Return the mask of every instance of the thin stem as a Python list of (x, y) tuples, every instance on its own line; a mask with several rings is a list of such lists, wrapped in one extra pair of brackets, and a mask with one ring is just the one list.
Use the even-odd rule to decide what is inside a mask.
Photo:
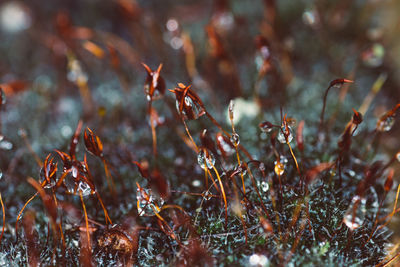
[(399, 183), (397, 190), (395, 201), (395, 202), (392, 213), (394, 213), (396, 209), (399, 195), (400, 191), (400, 185)]
[(318, 132), (321, 133), (319, 132), (323, 129), (324, 119), (324, 113), (325, 113), (327, 97), (330, 89), (333, 86), (329, 85), (325, 91), (325, 93), (323, 99), (323, 105), (320, 117), (320, 121), (319, 130)]
[(21, 129), (20, 132), (22, 134), (20, 134), (23, 139), (25, 144), (29, 151), (33, 156), (36, 162), (40, 168), (43, 166), (43, 162), (33, 149), (27, 137), (26, 131), (23, 129)]
[(298, 163), (296, 158), (291, 147), (290, 143), (289, 143), (287, 139), (286, 142), (290, 150), (290, 152), (295, 163), (298, 174), (301, 176), (301, 175)]
[(103, 157), (102, 160), (104, 167), (105, 172), (108, 185), (110, 189), (110, 193), (114, 196), (115, 196), (115, 184), (112, 176), (108, 168), (108, 166), (105, 159)]
[(366, 245), (371, 239), (374, 233), (375, 233), (376, 227), (378, 223), (378, 217), (384, 201), (387, 195), (387, 192), (385, 192), (383, 197), (381, 201), (377, 211), (375, 220), (374, 221), (374, 225), (373, 225), (371, 233), (368, 239), (364, 242), (363, 247), (367, 246)]
[[(60, 218), (60, 222), (58, 224), (60, 232), (60, 237), (62, 242), (63, 248), (62, 246), (63, 256), (65, 251), (66, 246), (64, 237), (63, 232), (61, 221), (62, 221)], [(54, 189), (53, 187), (52, 194), (56, 208), (58, 208), (58, 203), (55, 193)]]
[(1, 194), (0, 192), (0, 201), (2, 209), (3, 217), (3, 222), (2, 231), (0, 237), (0, 243), (1, 245), (1, 241), (3, 237), (5, 229), (5, 209)]
[(212, 123), (216, 126), (228, 137), (230, 137), (230, 134), (222, 128), (222, 126), (215, 120), (213, 116), (206, 111), (205, 112), (206, 116), (210, 119)]
[(196, 152), (197, 154), (199, 150), (198, 147), (194, 141), (193, 137), (191, 135), (187, 125), (183, 117), (181, 117), (183, 123), (186, 131), (191, 141), (194, 146)]
[(205, 178), (205, 187), (208, 188), (208, 175), (207, 174), (208, 172), (206, 168), (204, 168)]
[(388, 218), (388, 220), (386, 222), (378, 227), (375, 232), (379, 231), (381, 229), (387, 225), (391, 220), (394, 215), (394, 214), (398, 212), (397, 208), (396, 210), (399, 195), (400, 191), (400, 185), (399, 183), (397, 190), (395, 201), (394, 208), (393, 206), (393, 211), (385, 217), (382, 219), (385, 220)]
[[(236, 142), (232, 145), (234, 145), (237, 158), (238, 164), (239, 169), (241, 165), (240, 155), (239, 154), (238, 148), (238, 144)], [(240, 172), (240, 174), (242, 182), (243, 189), (243, 193), (246, 194), (245, 184), (244, 181), (243, 172)], [(232, 134), (236, 134), (236, 133), (234, 125), (233, 119), (229, 120), (231, 121)]]
[(163, 223), (164, 223), (170, 233), (171, 237), (176, 240), (179, 245), (182, 246), (182, 244), (180, 240), (179, 240), (175, 234), (172, 229), (161, 215), (159, 215), (159, 211), (158, 211), (153, 207), (152, 206), (153, 210), (153, 211), (157, 218)]
[[(244, 220), (242, 216), (242, 211), (241, 204), (239, 200), (239, 195), (236, 181), (234, 180), (236, 179), (232, 179), (234, 186), (233, 186), (235, 197), (236, 204), (234, 205), (240, 205), (239, 212), (239, 217), (243, 226), (244, 231), (245, 235), (245, 244), (247, 245), (248, 240), (247, 231), (246, 225)], [(245, 194), (246, 193), (242, 192), (245, 198), (246, 198)]]
[(101, 206), (102, 206), (104, 212), (105, 218), (105, 219), (106, 225), (108, 221), (111, 225), (112, 223), (112, 222), (105, 207), (101, 198), (98, 192), (96, 191), (95, 190), (96, 194), (96, 195), (99, 201)]
[(257, 186), (254, 176), (251, 171), (247, 164), (246, 163), (246, 168), (252, 181), (254, 187), (259, 199), (262, 207), (265, 213), (269, 220), (271, 220), (269, 214), (265, 205), (262, 198)]
[(28, 204), (37, 196), (39, 192), (36, 192), (24, 205), (22, 209), (20, 211), (17, 217), (15, 228), (15, 231), (17, 240), (18, 242), (18, 223), (21, 217), (22, 213)]
[[(240, 172), (241, 179), (243, 188), (243, 193), (246, 194), (245, 184), (244, 181), (244, 177), (243, 172)], [(241, 161), (239, 155), (239, 153), (237, 149), (237, 146), (235, 145), (236, 154), (239, 168), (242, 168), (240, 167), (241, 165)]]
[(217, 170), (214, 165), (212, 167), (217, 176), (217, 178), (219, 182), (221, 188), (221, 192), (223, 197), (225, 208), (225, 225), (227, 225), (227, 218), (228, 214), (227, 209), (227, 203), (225, 191), (223, 186), (222, 181)]
[(91, 244), (90, 239), (89, 226), (87, 213), (85, 204), (84, 203), (83, 198), (82, 191), (79, 191), (79, 193), (83, 209), (84, 213), (85, 219), (86, 232), (88, 245), (88, 249), (91, 250)]
[(156, 131), (153, 119), (152, 104), (152, 98), (149, 102), (149, 113), (150, 123), (152, 135), (153, 147), (153, 152), (155, 158), (157, 155), (157, 140)]

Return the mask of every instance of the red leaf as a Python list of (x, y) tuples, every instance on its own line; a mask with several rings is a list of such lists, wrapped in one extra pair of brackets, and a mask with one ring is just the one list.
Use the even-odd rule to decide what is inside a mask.
[(390, 191), (391, 187), (392, 189), (393, 183), (394, 169), (390, 168), (388, 176), (384, 184), (384, 189), (386, 192)]
[(101, 141), (98, 136), (95, 135), (91, 129), (87, 127), (85, 130), (84, 135), (84, 141), (86, 149), (92, 154), (101, 158), (103, 157), (103, 145)]
[(303, 132), (304, 124), (304, 120), (301, 120), (299, 124), (297, 130), (296, 138), (297, 146), (300, 151), (304, 151), (304, 145)]

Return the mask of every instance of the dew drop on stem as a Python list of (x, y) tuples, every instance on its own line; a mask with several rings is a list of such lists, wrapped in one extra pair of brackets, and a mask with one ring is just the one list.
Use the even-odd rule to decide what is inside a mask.
[[(182, 113), (183, 117), (187, 120), (194, 120), (198, 118), (204, 114), (204, 109), (193, 101), (190, 96), (185, 96), (183, 106)], [(176, 101), (176, 106), (178, 113), (180, 110), (180, 105), (179, 101)]]
[(269, 190), (269, 186), (268, 182), (264, 181), (262, 181), (258, 183), (258, 185), (262, 192), (267, 192)]
[(242, 175), (246, 175), (247, 173), (247, 168), (243, 167), (243, 165), (237, 165), (236, 167), (235, 165), (234, 172), (236, 173), (240, 173)]
[(228, 106), (229, 116), (230, 120), (233, 121), (234, 117), (234, 111), (233, 113), (234, 107), (234, 100), (230, 100), (229, 107)]
[(152, 216), (156, 213), (160, 212), (162, 207), (164, 203), (164, 199), (154, 194), (151, 189), (143, 188), (139, 186), (138, 185), (137, 192), (137, 207), (139, 216)]
[(79, 182), (77, 191), (80, 193), (81, 192), (83, 197), (88, 196), (95, 193), (86, 182), (80, 181), (82, 182)]
[(275, 165), (274, 169), (275, 173), (279, 176), (283, 175), (285, 169), (285, 165), (279, 161), (275, 161)]
[(260, 128), (262, 132), (269, 133), (271, 132), (273, 128), (273, 124), (267, 121), (266, 121), (264, 122), (263, 122), (259, 124), (259, 128)]
[(206, 191), (202, 193), (203, 199), (207, 201), (211, 199), (211, 197), (212, 197), (210, 192), (208, 191)]
[(230, 138), (230, 140), (232, 143), (233, 144), (236, 146), (238, 146), (240, 143), (240, 137), (237, 133), (233, 133)]
[(395, 121), (394, 117), (390, 116), (387, 117), (386, 118), (384, 117), (379, 119), (376, 126), (377, 131), (384, 132), (390, 131), (393, 126)]
[(278, 134), (277, 138), (280, 143), (286, 143), (286, 137), (289, 144), (293, 139), (292, 128), (289, 126), (282, 126), (282, 127)]
[(211, 170), (215, 163), (215, 158), (211, 151), (205, 148), (201, 148), (197, 158), (199, 164), (202, 169), (206, 169), (207, 168)]

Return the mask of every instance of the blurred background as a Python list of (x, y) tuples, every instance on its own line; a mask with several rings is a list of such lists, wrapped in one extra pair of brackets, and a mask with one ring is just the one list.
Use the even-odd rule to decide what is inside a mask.
[[(400, 2), (395, 0), (375, 0), (357, 1), (339, 0), (303, 1), (281, 0), (185, 0), (115, 0), (111, 1), (89, 0), (54, 0), (2, 1), (0, 5), (0, 81), (6, 100), (0, 112), (0, 164), (1, 190), (10, 210), (7, 216), (14, 221), (17, 209), (27, 195), (26, 190), (35, 191), (24, 184), (27, 176), (37, 177), (38, 169), (34, 155), (42, 159), (55, 148), (66, 148), (78, 122), (81, 118), (101, 136), (107, 153), (119, 153), (120, 158), (112, 159), (115, 165), (129, 151), (139, 158), (148, 157), (151, 152), (151, 136), (146, 118), (147, 101), (143, 89), (146, 74), (142, 61), (154, 70), (162, 63), (162, 74), (170, 90), (179, 82), (192, 85), (210, 111), (220, 121), (226, 121), (225, 111), (230, 99), (236, 99), (238, 112), (237, 121), (243, 143), (248, 143), (250, 152), (257, 153), (257, 133), (245, 125), (257, 117), (279, 122), (280, 118), (279, 108), (298, 120), (305, 120), (307, 125), (317, 124), (322, 106), (323, 93), (331, 80), (338, 78), (354, 79), (354, 83), (331, 91), (327, 107), (328, 118), (337, 117), (338, 123), (331, 127), (339, 133), (352, 114), (351, 108), (362, 109), (366, 119), (362, 127), (374, 129), (377, 118), (400, 102)], [(382, 135), (383, 158), (389, 158), (399, 150), (400, 126), (397, 122), (391, 131)], [(168, 140), (169, 130), (162, 128), (163, 122), (173, 118), (162, 105), (154, 103), (159, 113), (160, 150), (165, 156), (174, 154), (162, 140)], [(121, 167), (118, 172), (129, 177), (130, 171)], [(173, 99), (173, 95), (167, 92), (165, 97)], [(314, 131), (305, 129), (305, 135)]]

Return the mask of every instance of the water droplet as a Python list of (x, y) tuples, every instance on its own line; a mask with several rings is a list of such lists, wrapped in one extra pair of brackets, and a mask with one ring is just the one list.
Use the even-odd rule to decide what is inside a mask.
[[(39, 175), (41, 179), (41, 183), (43, 183), (44, 182), (46, 178), (45, 177), (45, 167), (42, 167), (40, 171), (40, 174)], [(55, 181), (50, 180), (52, 181), (50, 183), (46, 183), (44, 187), (45, 188), (51, 188), (56, 185)], [(50, 170), (50, 165), (47, 165), (47, 172), (51, 171)]]
[(193, 180), (192, 183), (193, 186), (196, 187), (200, 187), (201, 185), (201, 184), (200, 180)]
[(170, 44), (172, 48), (176, 50), (180, 49), (183, 45), (183, 41), (182, 38), (176, 36), (174, 37), (170, 40)]
[(350, 169), (346, 171), (346, 174), (348, 174), (348, 176), (353, 177), (355, 177), (356, 173), (354, 170), (353, 170)]
[(160, 197), (154, 194), (151, 189), (149, 189), (138, 187), (137, 190), (137, 207), (139, 216), (151, 216), (155, 214), (155, 213), (159, 213), (164, 203), (164, 200)]
[(275, 173), (279, 176), (283, 175), (285, 169), (285, 165), (283, 164), (279, 161), (275, 161), (275, 165), (274, 169)]
[(8, 141), (3, 139), (4, 140), (0, 141), (0, 149), (7, 150), (11, 150), (13, 148), (13, 144), (12, 143)]
[(185, 105), (188, 107), (192, 107), (193, 103), (192, 99), (188, 96), (185, 96), (184, 101), (185, 101)]
[(293, 139), (292, 128), (289, 126), (283, 126), (279, 132), (277, 138), (280, 143), (286, 143), (286, 137), (289, 144)]
[(273, 124), (267, 121), (260, 123), (259, 126), (261, 130), (262, 131), (266, 133), (270, 133), (271, 132), (273, 128)]
[(213, 154), (208, 149), (202, 148), (201, 148), (197, 158), (199, 164), (202, 169), (209, 168), (207, 169), (212, 169), (215, 163), (215, 159)]
[(2, 171), (0, 169), (0, 179), (2, 179), (3, 175)]
[(179, 25), (177, 20), (173, 18), (172, 18), (168, 20), (166, 24), (166, 26), (169, 32), (170, 30), (171, 32), (174, 31), (178, 30)]
[(236, 167), (235, 165), (234, 172), (237, 173), (241, 173), (242, 175), (246, 175), (247, 173), (247, 169), (242, 167), (242, 165), (237, 165)]
[(269, 260), (268, 259), (265, 255), (259, 254), (254, 254), (249, 257), (249, 262), (250, 266), (254, 266), (261, 267), (267, 266), (269, 264)]
[(240, 138), (238, 134), (237, 133), (233, 133), (230, 138), (230, 140), (232, 143), (233, 144), (236, 146), (238, 146), (240, 143)]
[(393, 126), (395, 121), (394, 117), (390, 116), (389, 116), (386, 118), (382, 119), (382, 118), (378, 120), (377, 125), (376, 127), (377, 131), (384, 132), (391, 130), (391, 129)]
[(234, 116), (234, 100), (230, 100), (229, 106), (228, 109), (229, 116), (230, 120), (233, 120)]
[(78, 169), (74, 166), (72, 166), (71, 170), (72, 168), (72, 172), (71, 172), (73, 177), (76, 178), (77, 178), (78, 173)]
[(303, 23), (309, 26), (313, 27), (317, 26), (316, 25), (319, 21), (318, 13), (313, 9), (311, 10), (305, 11), (302, 16)]
[(208, 201), (209, 200), (210, 200), (212, 196), (210, 192), (208, 190), (202, 193), (204, 200)]
[(266, 192), (269, 190), (269, 186), (268, 182), (264, 181), (260, 181), (262, 182), (258, 182), (258, 185), (261, 190), (261, 191)]
[(357, 196), (353, 197), (353, 198), (344, 216), (343, 221), (350, 230), (354, 230), (361, 226), (364, 221), (365, 217), (366, 209), (366, 199), (361, 197), (357, 195)]
[(23, 4), (16, 1), (9, 1), (1, 6), (0, 15), (0, 25), (2, 29), (6, 32), (11, 33), (17, 33), (24, 30), (28, 29), (32, 23), (32, 19), (30, 15), (30, 11), (28, 7)]
[(87, 196), (95, 193), (86, 182), (80, 181), (78, 185), (77, 193), (82, 193), (82, 196), (85, 197)]
[[(184, 119), (189, 120), (193, 120), (198, 118), (204, 114), (205, 114), (205, 110), (197, 103), (193, 101), (191, 97), (187, 96), (185, 96), (183, 104), (182, 113)], [(180, 105), (179, 101), (176, 101), (176, 108), (179, 114), (180, 110)]]
[(297, 120), (294, 118), (286, 118), (287, 124), (291, 127), (293, 128), (294, 127), (297, 125)]
[(234, 17), (231, 12), (228, 12), (224, 11), (213, 17), (213, 21), (214, 25), (218, 31), (219, 32), (227, 32), (233, 29), (234, 27), (235, 20)]
[(49, 182), (51, 183), (45, 183), (47, 184), (43, 187), (46, 188), (51, 188), (55, 186), (57, 184), (53, 181)]
[(286, 158), (284, 155), (280, 155), (280, 160), (279, 161), (284, 165), (286, 165), (288, 162), (287, 156)]
[(399, 151), (396, 155), (396, 159), (400, 162), (400, 153)]

